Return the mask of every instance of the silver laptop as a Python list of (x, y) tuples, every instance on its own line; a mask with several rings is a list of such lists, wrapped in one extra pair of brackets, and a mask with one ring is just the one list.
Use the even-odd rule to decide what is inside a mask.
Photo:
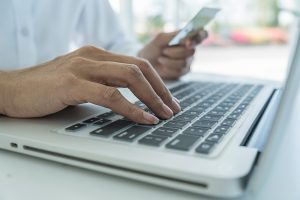
[[(271, 152), (278, 140), (277, 130), (285, 125), (280, 120), (286, 116), (285, 110), (290, 104), (296, 94), (295, 89), (299, 86), (300, 66), (299, 59), (300, 51), (299, 34), (297, 33), (291, 61), (290, 72), (283, 90), (277, 88), (272, 85), (260, 84), (249, 81), (240, 82), (232, 80), (220, 79), (202, 76), (192, 81), (180, 81), (169, 85), (171, 91), (180, 101), (183, 110), (172, 118), (153, 126), (137, 124), (107, 109), (90, 104), (70, 107), (58, 113), (43, 118), (29, 119), (0, 118), (0, 148), (11, 151), (55, 161), (114, 175), (204, 195), (223, 197), (234, 197), (242, 195), (246, 188), (260, 154), (264, 152), (266, 142)], [(126, 90), (122, 92), (132, 101), (136, 100), (131, 93)], [(142, 102), (136, 101), (137, 105), (150, 112)], [(272, 127), (274, 131), (273, 137), (268, 137)], [(269, 156), (262, 159), (269, 160)]]

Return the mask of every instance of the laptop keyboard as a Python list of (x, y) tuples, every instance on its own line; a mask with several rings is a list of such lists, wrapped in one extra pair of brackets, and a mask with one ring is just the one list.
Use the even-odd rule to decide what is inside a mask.
[[(157, 125), (147, 125), (137, 124), (111, 111), (103, 114), (89, 118), (66, 128), (65, 132), (76, 133), (88, 127), (94, 127), (96, 128), (88, 133), (92, 137), (96, 137), (107, 138), (126, 143), (134, 143), (138, 145), (144, 145), (151, 146), (155, 148), (166, 148), (172, 150), (187, 151), (193, 151), (200, 154), (210, 154), (216, 146), (222, 143), (222, 141), (229, 133), (239, 119), (262, 88), (263, 85), (237, 84), (202, 82), (186, 82), (169, 90), (180, 102), (182, 111), (170, 119), (166, 120), (161, 120)], [(139, 101), (134, 104), (148, 112), (152, 112), (141, 102)]]

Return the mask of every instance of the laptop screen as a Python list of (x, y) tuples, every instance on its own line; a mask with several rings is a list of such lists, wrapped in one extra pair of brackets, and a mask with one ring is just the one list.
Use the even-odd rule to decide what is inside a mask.
[(286, 79), (278, 110), (275, 118), (271, 132), (264, 150), (258, 162), (258, 166), (251, 181), (249, 189), (255, 191), (258, 197), (254, 199), (300, 199), (295, 196), (298, 192), (292, 190), (295, 186), (300, 185), (300, 162), (298, 162), (298, 153), (294, 152), (300, 152), (299, 138), (300, 122), (299, 124), (300, 114), (300, 34), (299, 30), (300, 24), (300, 20), (299, 20), (295, 34), (291, 55), (288, 75)]

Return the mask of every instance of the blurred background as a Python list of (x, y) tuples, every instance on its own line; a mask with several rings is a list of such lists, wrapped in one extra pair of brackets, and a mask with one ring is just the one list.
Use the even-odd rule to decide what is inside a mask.
[(212, 73), (216, 74), (233, 75), (269, 80), (282, 81), (285, 77), (288, 64), (291, 33), (295, 26), (295, 16), (288, 10), (297, 10), (300, 6), (300, 1), (296, 0), (216, 0), (214, 1), (202, 0), (109, 0), (115, 11), (120, 14), (123, 27), (129, 34), (133, 34), (141, 43), (145, 43), (151, 39), (154, 35), (161, 31), (172, 31), (182, 27), (204, 6), (216, 6), (222, 9), (215, 21), (208, 26), (209, 37), (197, 50), (192, 67), (192, 72)]

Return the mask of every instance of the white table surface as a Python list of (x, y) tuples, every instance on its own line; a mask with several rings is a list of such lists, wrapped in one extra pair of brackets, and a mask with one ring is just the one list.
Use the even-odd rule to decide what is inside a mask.
[[(213, 199), (211, 198), (152, 185), (100, 173), (49, 161), (6, 151), (0, 150), (0, 200), (53, 200), (58, 199), (87, 200), (106, 199), (104, 200), (117, 199), (127, 200), (156, 199), (172, 200)], [(299, 123), (295, 123), (295, 127), (290, 127), (289, 130), (291, 139), (283, 142), (279, 147), (280, 153), (275, 159), (270, 167), (269, 174), (266, 174), (264, 181), (260, 183), (258, 189), (254, 189), (257, 185), (250, 185), (244, 196), (238, 199), (259, 199), (266, 200), (270, 199), (275, 200), (279, 199), (292, 200), (300, 199), (300, 167), (300, 158), (298, 155), (300, 152), (300, 127)]]

